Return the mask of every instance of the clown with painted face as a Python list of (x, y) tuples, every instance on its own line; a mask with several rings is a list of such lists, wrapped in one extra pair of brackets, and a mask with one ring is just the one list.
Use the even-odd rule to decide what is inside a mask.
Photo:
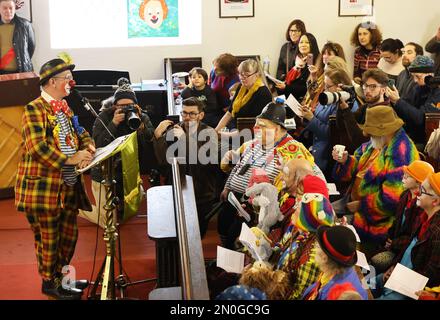
[(164, 0), (144, 0), (140, 7), (139, 14), (142, 20), (144, 20), (146, 24), (152, 28), (156, 29), (160, 28), (163, 22), (167, 18), (168, 12), (168, 7)]

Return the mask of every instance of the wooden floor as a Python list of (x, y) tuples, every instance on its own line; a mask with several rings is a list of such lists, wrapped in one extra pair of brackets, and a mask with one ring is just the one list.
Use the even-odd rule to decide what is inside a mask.
[[(48, 298), (41, 294), (41, 280), (38, 274), (34, 246), (33, 235), (24, 214), (16, 211), (13, 199), (0, 200), (0, 300), (44, 300)], [(122, 225), (120, 233), (124, 274), (132, 281), (154, 278), (156, 273), (155, 248), (155, 243), (147, 237), (147, 217), (134, 217)], [(105, 244), (102, 237), (102, 230), (86, 220), (78, 217), (79, 237), (74, 257), (71, 263), (75, 270), (77, 279), (89, 279), (94, 280), (105, 256)], [(216, 256), (216, 247), (219, 242), (216, 230), (216, 220), (210, 222), (208, 233), (202, 242), (205, 258), (210, 260)], [(155, 286), (155, 281), (149, 283), (129, 286), (127, 292), (127, 297), (135, 299), (147, 299), (149, 293)], [(139, 214), (146, 215), (146, 202), (139, 209)], [(118, 264), (116, 264), (116, 275), (120, 274)], [(148, 187), (146, 183), (144, 178), (144, 186)], [(83, 299), (87, 298), (85, 293)]]

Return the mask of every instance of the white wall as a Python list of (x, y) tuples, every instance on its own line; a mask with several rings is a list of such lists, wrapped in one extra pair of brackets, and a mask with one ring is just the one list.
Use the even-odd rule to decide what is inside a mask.
[[(348, 42), (354, 28), (364, 18), (338, 17), (338, 0), (255, 0), (255, 18), (219, 19), (219, 0), (203, 0), (202, 45), (163, 47), (119, 48), (103, 49), (84, 49), (66, 50), (71, 54), (78, 69), (108, 69), (129, 70), (133, 82), (137, 82), (141, 79), (159, 79), (163, 77), (163, 57), (187, 57), (202, 56), (203, 66), (206, 70), (210, 69), (212, 59), (220, 53), (229, 52), (238, 55), (258, 54), (262, 57), (268, 56), (271, 60), (271, 71), (275, 72), (280, 48), (285, 41), (285, 31), (290, 21), (297, 17), (306, 23), (307, 30), (315, 35), (320, 47), (328, 40), (339, 42), (344, 48), (350, 64), (352, 64), (353, 49)], [(390, 37), (399, 38), (404, 42), (414, 41), (424, 45), (435, 33), (440, 24), (440, 0), (374, 0), (375, 14), (373, 18), (382, 30), (384, 39)], [(48, 0), (33, 0), (33, 22), (37, 39), (37, 46), (34, 58), (35, 68), (37, 72), (43, 63), (55, 57), (61, 51), (50, 49), (50, 37)], [(78, 24), (82, 19), (78, 17)]]

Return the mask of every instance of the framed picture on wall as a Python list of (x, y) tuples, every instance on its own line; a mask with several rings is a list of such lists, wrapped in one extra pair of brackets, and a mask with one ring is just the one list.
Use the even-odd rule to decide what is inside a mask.
[(254, 0), (219, 0), (219, 18), (233, 18), (250, 17), (254, 17)]
[(374, 0), (339, 0), (339, 16), (342, 17), (365, 16), (372, 16), (373, 14)]
[(26, 19), (32, 22), (32, 9), (31, 0), (15, 0), (16, 4), (16, 14), (21, 17)]

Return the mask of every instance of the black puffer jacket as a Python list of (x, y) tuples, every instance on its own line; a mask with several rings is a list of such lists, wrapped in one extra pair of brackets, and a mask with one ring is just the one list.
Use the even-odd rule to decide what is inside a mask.
[[(35, 37), (33, 27), (29, 21), (16, 15), (12, 20), (15, 25), (13, 40), (13, 44), (14, 50), (16, 54), (17, 64), (17, 72), (29, 72), (33, 71), (32, 57), (34, 53), (35, 49)], [(0, 25), (4, 24), (0, 18)]]

